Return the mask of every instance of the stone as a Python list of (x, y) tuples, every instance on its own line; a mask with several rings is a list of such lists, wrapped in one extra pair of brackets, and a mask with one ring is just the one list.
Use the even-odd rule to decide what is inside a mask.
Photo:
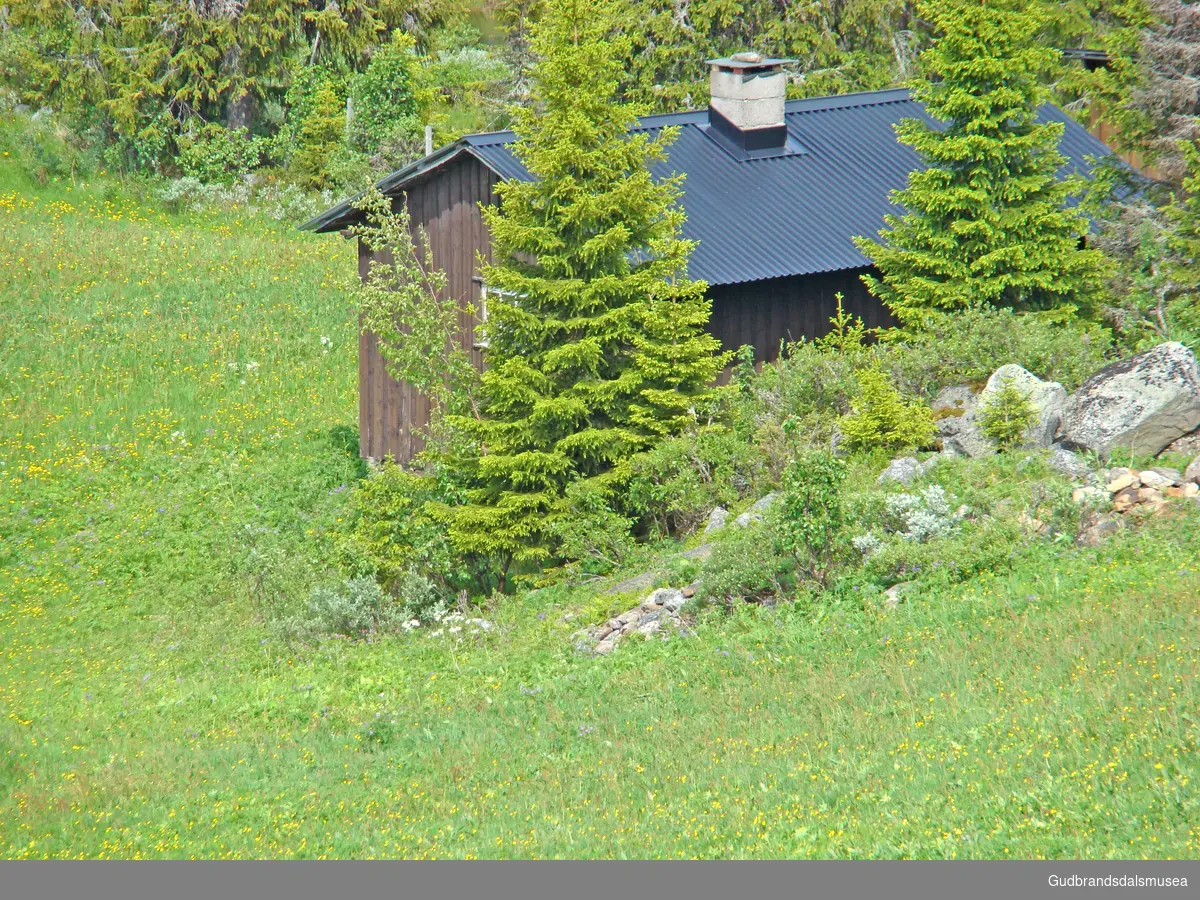
[(1163, 493), (1158, 489), (1151, 487), (1143, 487), (1138, 489), (1137, 495), (1139, 503), (1160, 503), (1164, 498)]
[(637, 629), (638, 633), (645, 635), (648, 639), (653, 634), (659, 631), (662, 626), (660, 620), (653, 620), (640, 625)]
[(1185, 482), (1179, 489), (1183, 491), (1183, 496), (1186, 498), (1195, 498), (1200, 495), (1200, 485), (1195, 482)]
[(1022, 511), (1016, 521), (1034, 533), (1039, 534), (1045, 533), (1048, 527), (1046, 523), (1039, 519), (1030, 515), (1026, 511)]
[(592, 632), (591, 637), (597, 641), (602, 641), (612, 634), (614, 630), (607, 625), (600, 626)]
[(889, 610), (894, 610), (898, 608), (901, 596), (913, 582), (903, 582), (891, 586), (884, 591), (884, 607)]
[(713, 544), (709, 543), (704, 543), (692, 549), (679, 554), (680, 558), (692, 560), (699, 562), (704, 562), (712, 555), (713, 549)]
[(975, 458), (991, 455), (995, 452), (991, 444), (982, 434), (976, 425), (979, 397), (975, 389), (968, 385), (959, 385), (941, 389), (931, 404), (944, 454), (964, 456)]
[(1110, 493), (1118, 493), (1130, 487), (1136, 487), (1140, 485), (1140, 478), (1132, 472), (1126, 471), (1125, 472), (1114, 476), (1107, 484), (1107, 488)]
[(682, 591), (674, 588), (660, 588), (651, 594), (646, 600), (660, 605), (667, 613), (673, 613), (678, 611), (683, 606), (686, 601)]
[(613, 652), (616, 646), (616, 641), (610, 638), (602, 641), (597, 644), (594, 650), (596, 655), (605, 656)]
[(1200, 429), (1197, 429), (1177, 439), (1167, 446), (1163, 452), (1168, 452), (1188, 456), (1193, 456), (1200, 451)]
[(1181, 479), (1177, 479), (1164, 475), (1156, 470), (1146, 470), (1139, 473), (1139, 479), (1143, 487), (1152, 488), (1161, 491), (1173, 486)]
[(908, 487), (913, 481), (925, 473), (926, 467), (914, 457), (908, 456), (894, 459), (877, 478), (877, 484), (882, 485), (890, 481), (894, 481)]
[(1051, 469), (1062, 474), (1074, 479), (1082, 478), (1087, 474), (1088, 470), (1086, 463), (1079, 455), (1070, 450), (1060, 446), (1054, 446), (1051, 450), (1048, 462)]
[(604, 591), (604, 596), (609, 596), (626, 593), (637, 593), (650, 588), (658, 577), (658, 572), (645, 572), (624, 580)]
[(632, 610), (619, 617), (622, 624), (622, 631), (629, 631), (641, 621), (642, 615), (638, 610)]
[(1085, 448), (1105, 458), (1115, 450), (1155, 456), (1172, 442), (1200, 427), (1200, 365), (1191, 351), (1180, 342), (1169, 342), (1108, 366), (1091, 376), (1067, 402), (1061, 413), (1060, 437), (1070, 448)]
[(1078, 545), (1086, 547), (1097, 547), (1109, 536), (1120, 530), (1121, 526), (1119, 522), (1112, 518), (1104, 518), (1080, 533), (1076, 540)]
[(942, 388), (935, 397), (930, 405), (935, 417), (942, 418), (950, 418), (963, 415), (973, 408), (977, 401), (977, 391), (972, 385), (962, 384)]
[(1134, 507), (1139, 501), (1138, 488), (1128, 487), (1113, 496), (1113, 508), (1119, 512), (1124, 512)]
[(1188, 481), (1200, 483), (1200, 455), (1198, 455), (1186, 468), (1183, 474), (1184, 481)]
[(710, 513), (703, 532), (706, 535), (719, 530), (725, 527), (729, 514), (727, 510), (723, 507), (717, 506)]
[(1036, 412), (1036, 419), (1025, 434), (1025, 446), (1039, 448), (1049, 447), (1053, 442), (1060, 422), (1061, 412), (1067, 401), (1068, 394), (1061, 384), (1042, 380), (1017, 364), (1007, 364), (994, 371), (979, 396), (979, 406), (986, 405), (1006, 385), (1011, 385), (1024, 394)]
[(766, 513), (778, 497), (778, 493), (772, 492), (759, 499), (747, 510), (738, 516), (734, 521), (734, 525), (738, 527), (747, 527), (753, 522), (763, 520)]

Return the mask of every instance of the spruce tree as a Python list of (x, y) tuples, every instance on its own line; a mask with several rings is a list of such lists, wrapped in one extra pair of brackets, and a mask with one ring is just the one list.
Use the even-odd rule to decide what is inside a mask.
[(1047, 95), (1040, 79), (1054, 68), (1060, 51), (1034, 42), (1044, 20), (1036, 6), (1018, 7), (1013, 0), (944, 0), (922, 4), (920, 13), (931, 21), (940, 36), (921, 56), (922, 77), (911, 85), (914, 96), (941, 125), (908, 118), (897, 126), (898, 139), (915, 149), (926, 167), (910, 175), (907, 187), (893, 195), (905, 212), (887, 216), (881, 242), (859, 237), (857, 244), (881, 272), (881, 278), (863, 277), (870, 291), (886, 303), (903, 324), (916, 325), (932, 313), (984, 306), (1036, 309), (1059, 307), (1064, 313), (1087, 303), (1098, 289), (1104, 256), (1079, 246), (1088, 226), (1082, 213), (1065, 207), (1077, 185), (1055, 178), (1064, 160), (1057, 148), (1064, 128), (1059, 123), (1037, 121), (1037, 111)]
[(497, 262), (482, 269), (486, 285), (503, 293), (488, 298), (482, 417), (457, 423), (478, 439), (481, 450), (469, 505), (443, 510), (452, 539), (462, 550), (493, 555), (503, 572), (511, 560), (540, 560), (554, 554), (553, 524), (568, 485), (579, 482), (610, 495), (624, 462), (682, 424), (725, 363), (716, 340), (703, 330), (710, 313), (704, 284), (685, 277), (691, 244), (679, 237), (683, 215), (676, 205), (681, 178), (653, 179), (647, 166), (663, 158), (676, 130), (631, 131), (638, 110), (616, 102), (627, 38), (612, 33), (616, 10), (608, 3), (565, 0), (550, 5), (534, 32), (532, 105), (516, 112), (517, 154), (533, 177), (529, 182), (510, 181), (497, 187), (502, 206), (484, 209)]

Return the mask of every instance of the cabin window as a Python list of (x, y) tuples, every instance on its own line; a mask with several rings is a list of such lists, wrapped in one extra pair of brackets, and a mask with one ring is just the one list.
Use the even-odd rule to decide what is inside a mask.
[[(488, 320), (488, 305), (490, 297), (503, 297), (512, 298), (518, 296), (512, 292), (489, 285), (481, 279), (477, 279), (480, 288), (476, 314), (479, 326), (485, 325)], [(488, 345), (486, 338), (479, 335), (477, 330), (473, 346), (477, 349), (485, 349)]]

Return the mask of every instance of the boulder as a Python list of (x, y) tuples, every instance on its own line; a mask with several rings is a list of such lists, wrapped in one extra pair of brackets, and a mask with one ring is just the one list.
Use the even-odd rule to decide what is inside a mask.
[(1188, 481), (1200, 483), (1200, 454), (1187, 466), (1183, 476), (1184, 482)]
[(724, 507), (718, 506), (711, 511), (703, 532), (706, 535), (724, 528), (727, 522), (729, 513)]
[(1007, 383), (1025, 395), (1036, 412), (1035, 420), (1026, 433), (1025, 446), (1039, 448), (1049, 447), (1053, 442), (1068, 395), (1062, 385), (1056, 382), (1044, 381), (1016, 364), (1007, 364), (997, 369), (991, 376), (979, 397), (979, 405), (986, 405)]
[(979, 399), (977, 393), (968, 384), (942, 388), (931, 404), (938, 433), (942, 441), (943, 451), (949, 455), (962, 455), (975, 458), (992, 454), (995, 450), (975, 425)]
[(1087, 449), (1107, 457), (1114, 450), (1131, 451), (1136, 454), (1155, 455), (1178, 438), (1200, 427), (1200, 366), (1191, 351), (1180, 342), (1168, 342), (1130, 358), (1113, 364), (1092, 375), (1067, 402), (1061, 413), (1060, 436), (1068, 447)]
[(737, 517), (734, 521), (734, 525), (738, 527), (747, 527), (751, 522), (763, 520), (765, 514), (778, 497), (777, 493), (772, 492), (759, 499), (746, 511)]
[(1074, 479), (1082, 478), (1088, 473), (1087, 463), (1077, 454), (1065, 448), (1056, 446), (1052, 448), (1049, 458), (1049, 467), (1055, 471)]
[(932, 457), (922, 462), (911, 456), (895, 458), (877, 478), (877, 484), (882, 485), (890, 481), (894, 481), (908, 487), (914, 480), (923, 475), (937, 462), (938, 457)]

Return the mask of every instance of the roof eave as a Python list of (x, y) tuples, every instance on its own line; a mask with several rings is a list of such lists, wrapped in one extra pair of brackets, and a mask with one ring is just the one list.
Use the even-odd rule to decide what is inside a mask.
[[(471, 155), (487, 166), (488, 162), (475, 152), (467, 139), (463, 138), (445, 146), (430, 154), (382, 178), (372, 186), (386, 196), (393, 196), (419, 178), (454, 160), (464, 153)], [(300, 230), (324, 233), (340, 231), (360, 216), (355, 203), (368, 192), (362, 191), (299, 226)]]

